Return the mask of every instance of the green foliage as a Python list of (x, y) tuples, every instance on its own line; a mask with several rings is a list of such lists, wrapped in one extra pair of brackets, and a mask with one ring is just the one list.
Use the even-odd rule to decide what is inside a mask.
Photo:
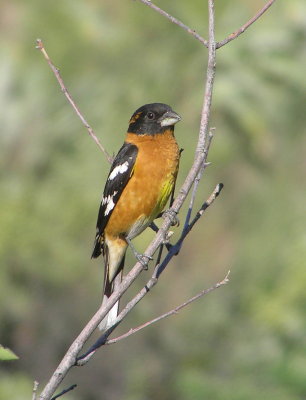
[[(226, 184), (222, 194), (195, 228), (180, 255), (169, 266), (158, 285), (137, 308), (122, 328), (122, 332), (168, 310), (224, 277), (228, 269), (232, 271), (230, 284), (189, 307), (178, 315), (101, 352), (81, 371), (74, 371), (66, 386), (77, 381), (78, 389), (65, 397), (86, 400), (105, 398), (138, 400), (207, 399), (301, 399), (306, 393), (305, 315), (306, 245), (305, 227), (306, 91), (305, 71), (306, 7), (304, 2), (293, 0), (289, 2), (276, 2), (266, 15), (239, 38), (217, 52), (217, 72), (211, 125), (217, 127), (209, 158), (212, 164), (206, 171), (196, 206), (200, 206), (218, 182)], [(183, 117), (175, 132), (183, 151), (179, 182), (183, 180), (191, 163), (198, 132), (207, 51), (190, 36), (139, 2), (96, 0), (88, 2), (63, 1), (43, 2), (35, 0), (15, 1), (3, 0), (0, 18), (0, 96), (1, 118), (0, 152), (1, 196), (0, 219), (0, 336), (2, 344), (14, 349), (20, 358), (14, 362), (1, 364), (0, 399), (30, 399), (34, 379), (43, 385), (69, 345), (100, 303), (103, 275), (102, 260), (90, 261), (97, 211), (103, 185), (109, 167), (66, 101), (45, 61), (35, 47), (35, 38), (41, 37), (78, 105), (109, 152), (116, 152), (122, 142), (130, 114), (145, 102), (160, 101), (171, 104)], [(217, 39), (221, 39), (240, 26), (262, 6), (262, 1), (238, 0), (229, 2), (216, 2)], [(164, 1), (158, 4), (205, 36), (207, 29), (205, 1)], [(153, 235), (148, 230), (136, 242), (137, 249), (143, 249)], [(146, 273), (135, 284), (127, 298), (145, 283)], [(129, 255), (128, 266), (134, 261)]]
[(6, 361), (17, 360), (18, 358), (19, 357), (15, 355), (13, 351), (7, 348), (4, 348), (1, 344), (0, 347), (0, 361)]

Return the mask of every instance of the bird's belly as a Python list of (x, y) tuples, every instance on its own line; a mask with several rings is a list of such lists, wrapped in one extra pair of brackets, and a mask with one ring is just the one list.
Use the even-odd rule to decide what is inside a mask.
[(131, 179), (117, 203), (106, 228), (106, 233), (115, 236), (127, 235), (131, 238), (133, 238), (142, 232), (164, 208), (173, 187), (173, 180), (163, 185), (156, 185), (152, 187), (149, 183), (147, 188), (142, 184), (140, 188), (136, 179), (134, 181)]
[(171, 142), (167, 141), (167, 145), (159, 146), (153, 146), (147, 142), (143, 143), (141, 151), (138, 154), (138, 162), (135, 166), (133, 174), (123, 191), (109, 219), (105, 232), (114, 236), (128, 236), (133, 238), (142, 232), (156, 217), (165, 207), (173, 188), (177, 173), (179, 158), (179, 151), (174, 138)]

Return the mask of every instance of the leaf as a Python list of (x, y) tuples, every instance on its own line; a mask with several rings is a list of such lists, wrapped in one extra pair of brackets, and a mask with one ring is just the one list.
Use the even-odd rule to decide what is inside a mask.
[(14, 352), (7, 348), (4, 348), (1, 344), (0, 347), (0, 361), (7, 361), (19, 359), (19, 357), (18, 356), (14, 354)]

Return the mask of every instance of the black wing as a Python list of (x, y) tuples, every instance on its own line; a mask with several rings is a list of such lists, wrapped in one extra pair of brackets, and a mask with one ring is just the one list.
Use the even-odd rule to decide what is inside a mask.
[(102, 250), (103, 233), (109, 219), (121, 195), (124, 188), (132, 175), (134, 166), (138, 151), (138, 149), (135, 145), (125, 142), (119, 151), (112, 164), (105, 186), (101, 202), (97, 221), (96, 234), (93, 253), (92, 254), (92, 258), (96, 258), (101, 254)]

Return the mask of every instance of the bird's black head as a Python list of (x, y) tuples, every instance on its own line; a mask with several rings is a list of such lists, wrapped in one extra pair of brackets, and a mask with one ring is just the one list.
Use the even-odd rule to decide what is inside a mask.
[(129, 125), (128, 132), (137, 134), (142, 135), (146, 134), (151, 135), (162, 133), (169, 128), (173, 130), (176, 123), (181, 120), (181, 117), (171, 109), (171, 107), (165, 104), (161, 103), (153, 103), (151, 104), (147, 104), (143, 106), (136, 110), (129, 121)]

